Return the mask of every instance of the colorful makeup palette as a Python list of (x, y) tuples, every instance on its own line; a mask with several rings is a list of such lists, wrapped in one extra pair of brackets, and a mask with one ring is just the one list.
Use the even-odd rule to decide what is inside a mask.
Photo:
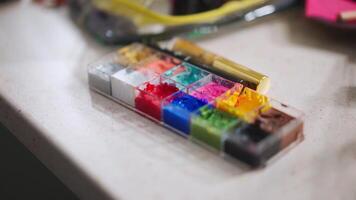
[(263, 166), (276, 154), (298, 142), (303, 138), (303, 126), (302, 113), (276, 101), (239, 82), (215, 74), (196, 64), (188, 62), (190, 60), (163, 49), (149, 47), (143, 44), (135, 43), (122, 48), (117, 51), (90, 65), (88, 73), (89, 84), (92, 89), (112, 99), (184, 137), (209, 149), (213, 152), (231, 158), (235, 158), (253, 167)]

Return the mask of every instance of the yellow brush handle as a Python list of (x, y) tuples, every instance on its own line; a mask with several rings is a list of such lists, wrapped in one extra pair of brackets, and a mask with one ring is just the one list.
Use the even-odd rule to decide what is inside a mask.
[(265, 0), (252, 0), (230, 1), (225, 4), (219, 8), (213, 10), (195, 14), (180, 16), (174, 16), (159, 14), (133, 1), (127, 0), (93, 0), (94, 3), (98, 8), (114, 13), (128, 17), (133, 18), (134, 23), (137, 25), (160, 24), (169, 26), (170, 25), (176, 25), (191, 24), (198, 23), (211, 22), (215, 21), (229, 13), (240, 11), (251, 7), (259, 5), (267, 1)]

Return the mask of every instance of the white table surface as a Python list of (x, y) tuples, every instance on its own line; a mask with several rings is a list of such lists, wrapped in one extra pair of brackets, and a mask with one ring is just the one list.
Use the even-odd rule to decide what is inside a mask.
[(7, 126), (26, 146), (70, 188), (82, 199), (264, 199), (301, 199), (305, 200), (326, 199), (356, 199), (356, 38), (335, 32), (307, 21), (299, 9), (263, 19), (257, 23), (241, 28), (232, 28), (217, 36), (197, 42), (203, 47), (253, 68), (270, 76), (273, 84), (268, 95), (305, 112), (305, 141), (265, 169), (254, 171), (246, 171), (164, 129), (98, 94), (89, 91), (85, 65), (112, 50), (101, 46), (87, 37), (70, 21), (65, 9), (53, 10), (24, 2), (10, 4), (0, 7), (0, 122)]

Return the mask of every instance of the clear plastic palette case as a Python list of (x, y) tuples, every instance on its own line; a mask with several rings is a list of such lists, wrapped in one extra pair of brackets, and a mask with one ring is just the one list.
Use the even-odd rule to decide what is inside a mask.
[(274, 156), (283, 150), (302, 140), (303, 136), (303, 114), (296, 110), (242, 85), (206, 71), (199, 67), (158, 50), (139, 43), (134, 43), (117, 50), (89, 66), (88, 75), (90, 88), (156, 122), (189, 140), (204, 146), (220, 155), (235, 158), (253, 167), (263, 166)]

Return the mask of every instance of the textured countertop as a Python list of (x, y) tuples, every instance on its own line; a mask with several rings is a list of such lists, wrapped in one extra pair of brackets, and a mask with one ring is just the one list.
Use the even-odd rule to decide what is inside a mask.
[(247, 171), (232, 163), (227, 162), (206, 150), (179, 137), (102, 96), (90, 91), (87, 84), (86, 65), (112, 50), (101, 46), (87, 37), (70, 21), (65, 9), (53, 10), (30, 4), (26, 2), (13, 3), (0, 7), (0, 122), (7, 126), (26, 147), (31, 151), (72, 190), (82, 199), (250, 199), (301, 199), (305, 200), (326, 199), (356, 199), (356, 41), (356, 37), (333, 31), (304, 19), (302, 11), (298, 9), (266, 18), (247, 26), (230, 28), (198, 42), (201, 46), (271, 76), (272, 84), (269, 96), (295, 107), (305, 112), (305, 141), (266, 168), (254, 171)]

